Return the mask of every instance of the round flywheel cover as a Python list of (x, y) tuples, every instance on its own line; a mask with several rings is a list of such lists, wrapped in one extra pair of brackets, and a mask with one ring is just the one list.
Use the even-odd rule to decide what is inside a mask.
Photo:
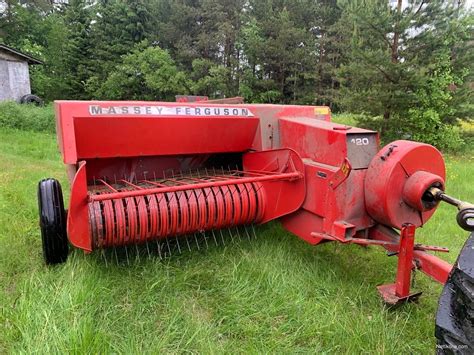
[[(434, 147), (430, 145), (411, 141), (398, 140), (382, 148), (369, 165), (364, 184), (366, 209), (370, 216), (379, 223), (399, 229), (407, 222), (418, 227), (423, 225), (433, 214), (437, 206), (437, 203), (429, 210), (417, 208), (414, 204), (407, 203), (407, 198), (404, 199), (404, 189), (408, 179), (416, 173), (422, 171), (430, 174), (423, 174), (431, 178), (430, 182), (419, 181), (423, 184), (433, 184), (439, 186), (444, 190), (445, 172), (445, 165), (441, 153)], [(423, 176), (418, 174), (414, 177)]]

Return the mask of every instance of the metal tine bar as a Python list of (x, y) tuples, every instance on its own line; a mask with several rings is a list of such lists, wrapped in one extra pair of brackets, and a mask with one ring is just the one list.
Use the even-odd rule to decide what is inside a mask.
[[(146, 180), (141, 180), (142, 183), (146, 183), (160, 187), (168, 187), (168, 185), (166, 185), (155, 182), (148, 180), (144, 179)], [(162, 181), (161, 179), (160, 181)]]
[[(194, 177), (186, 177), (186, 179), (196, 181), (196, 183), (209, 182), (214, 180), (218, 180), (216, 179), (211, 178), (207, 179), (202, 179), (204, 178), (199, 179)], [(226, 179), (218, 179), (221, 180), (228, 180)], [(188, 184), (191, 185), (193, 184)]]
[(242, 172), (250, 175), (261, 176), (274, 175), (278, 175), (282, 173), (283, 172), (277, 172), (258, 170), (246, 170)]
[[(149, 189), (130, 191), (124, 192), (122, 193), (128, 197), (140, 196), (149, 193), (174, 192), (182, 191), (186, 189), (182, 186), (170, 186), (166, 188)], [(119, 198), (123, 197), (120, 192), (118, 193), (111, 193), (95, 195), (89, 195), (89, 200), (94, 201), (98, 201)], [(248, 183), (252, 183), (261, 181), (274, 180), (280, 180), (280, 177), (276, 176), (275, 175), (275, 179), (263, 177), (247, 177), (244, 179), (258, 179), (257, 181), (249, 180), (244, 180)], [(205, 188), (225, 185), (224, 180), (219, 182), (215, 182), (203, 183), (204, 186), (198, 186), (198, 188)], [(301, 175), (296, 172), (294, 173), (290, 173), (282, 174), (281, 180), (290, 179)], [(162, 189), (165, 191), (160, 191)]]
[[(162, 182), (167, 182), (167, 181), (182, 185), (189, 185), (189, 183), (183, 182), (180, 181), (174, 178), (166, 178), (168, 179), (159, 180)], [(155, 185), (158, 185), (167, 187), (170, 185), (166, 185), (157, 183), (148, 182)]]
[(209, 181), (216, 180), (221, 181), (225, 181), (233, 179), (241, 179), (245, 178), (245, 176), (231, 175), (220, 175), (216, 173), (217, 174), (213, 175), (205, 176), (209, 178), (208, 182)]
[[(196, 196), (196, 200), (199, 200), (199, 198), (204, 191), (204, 189), (200, 189), (199, 195)], [(200, 177), (199, 170), (196, 171), (196, 172), (198, 176), (199, 179)], [(207, 198), (207, 194), (205, 197)]]
[(105, 181), (105, 177), (104, 179), (98, 179), (96, 180), (94, 177), (94, 187), (96, 182), (97, 181), (99, 181), (100, 182), (108, 188), (114, 192), (119, 192), (118, 190), (113, 187)]
[(140, 190), (143, 190), (143, 187), (141, 187), (130, 182), (126, 180), (122, 179), (120, 179), (119, 182), (122, 182), (129, 186), (133, 187)]
[(224, 176), (216, 174), (214, 175), (204, 176), (208, 178), (209, 179), (205, 181), (226, 181), (232, 179), (239, 179), (243, 177), (239, 176)]

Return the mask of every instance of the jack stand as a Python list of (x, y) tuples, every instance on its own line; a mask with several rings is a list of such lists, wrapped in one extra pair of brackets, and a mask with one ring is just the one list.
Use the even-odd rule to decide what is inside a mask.
[(412, 301), (416, 301), (421, 294), (421, 292), (415, 293), (410, 293), (411, 276), (413, 267), (414, 245), (415, 234), (416, 226), (409, 224), (405, 224), (402, 228), (400, 238), (400, 245), (398, 255), (398, 262), (396, 282), (392, 284), (380, 285), (377, 288), (387, 306), (393, 306)]

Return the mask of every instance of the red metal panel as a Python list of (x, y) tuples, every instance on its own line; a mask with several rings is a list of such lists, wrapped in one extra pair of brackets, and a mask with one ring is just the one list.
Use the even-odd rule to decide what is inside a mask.
[[(70, 201), (67, 219), (67, 233), (70, 241), (74, 246), (88, 251), (92, 251), (91, 231), (89, 228), (89, 216), (87, 194), (88, 196), (86, 174), (86, 162), (79, 162), (79, 168), (71, 187)], [(107, 232), (110, 228), (111, 227), (106, 227)]]
[[(280, 137), (282, 146), (291, 148), (295, 150), (300, 154), (302, 158), (308, 158), (314, 161), (334, 166), (340, 166), (344, 160), (348, 157), (348, 152), (347, 133), (358, 134), (374, 135), (375, 132), (319, 120), (309, 120), (305, 118), (296, 117), (294, 118), (280, 118)], [(377, 144), (375, 140), (372, 144)]]
[(105, 157), (116, 157), (162, 155), (197, 154), (225, 152), (240, 152), (250, 149), (259, 120), (255, 118), (214, 118), (210, 119), (196, 118), (123, 118), (119, 119), (106, 117), (100, 118), (78, 118), (74, 119), (78, 159)]
[(307, 211), (302, 208), (294, 213), (284, 216), (280, 219), (284, 228), (307, 242), (313, 245), (319, 244), (321, 242), (325, 239), (312, 235), (314, 231), (323, 231), (323, 218)]
[(304, 200), (306, 192), (304, 177), (304, 168), (302, 160), (295, 151), (288, 149), (282, 149), (260, 152), (248, 153), (243, 156), (243, 162), (244, 170), (249, 171), (257, 171), (262, 170), (276, 173), (284, 173), (288, 171), (298, 172), (292, 179), (270, 181), (272, 180), (261, 181), (262, 189), (262, 194), (265, 194), (265, 208), (262, 208), (264, 214), (261, 222), (263, 223), (281, 216), (295, 211), (300, 208)]
[(104, 157), (121, 157), (153, 155), (200, 154), (211, 152), (238, 152), (247, 150), (251, 147), (260, 120), (245, 106), (224, 106), (216, 104), (191, 103), (187, 104), (138, 102), (104, 102), (56, 101), (56, 107), (58, 126), (58, 140), (65, 163), (73, 164), (82, 159)]

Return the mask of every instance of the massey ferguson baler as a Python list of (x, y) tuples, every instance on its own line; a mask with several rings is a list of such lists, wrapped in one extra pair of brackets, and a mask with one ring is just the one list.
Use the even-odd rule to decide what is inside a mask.
[[(285, 229), (313, 245), (325, 242), (353, 243), (361, 245), (378, 245), (399, 258), (395, 283), (377, 286), (386, 304), (395, 304), (416, 298), (420, 293), (410, 293), (411, 274), (415, 267), (444, 285), (450, 275), (457, 275), (452, 266), (431, 253), (448, 249), (415, 243), (415, 229), (427, 223), (441, 200), (459, 207), (458, 222), (464, 229), (473, 230), (474, 206), (445, 195), (445, 164), (439, 151), (427, 144), (402, 140), (396, 141), (380, 149), (378, 134), (373, 131), (332, 123), (328, 107), (242, 104), (139, 102), (99, 102), (57, 101), (56, 106), (57, 134), (59, 145), (71, 184), (69, 208), (65, 213), (60, 184), (54, 179), (41, 180), (38, 193), (44, 257), (47, 264), (65, 262), (68, 252), (68, 243), (89, 253), (96, 250), (160, 242), (171, 238), (179, 240), (186, 236), (278, 220)], [(457, 282), (471, 304), (474, 290), (472, 265), (474, 260), (470, 260), (470, 271)], [(447, 324), (440, 329), (451, 337), (460, 338)], [(462, 306), (468, 307), (452, 291), (449, 296)], [(468, 325), (472, 328), (472, 313)]]

